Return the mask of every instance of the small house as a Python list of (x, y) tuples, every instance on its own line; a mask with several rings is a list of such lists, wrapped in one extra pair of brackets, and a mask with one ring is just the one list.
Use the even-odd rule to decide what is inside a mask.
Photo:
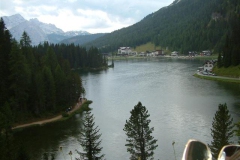
[(132, 52), (131, 48), (129, 47), (120, 47), (118, 50), (118, 55), (130, 55)]
[(203, 70), (207, 72), (211, 72), (214, 65), (212, 62), (209, 61), (205, 63), (203, 67)]

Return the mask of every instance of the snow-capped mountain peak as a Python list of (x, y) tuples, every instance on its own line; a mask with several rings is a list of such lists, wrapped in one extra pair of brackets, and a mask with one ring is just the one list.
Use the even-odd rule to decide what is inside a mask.
[(57, 28), (54, 24), (49, 24), (41, 22), (36, 18), (32, 19), (29, 20), (29, 21), (37, 25), (42, 29), (45, 34), (54, 34), (52, 33), (59, 34), (64, 34), (64, 33), (61, 29)]
[(79, 35), (86, 35), (91, 34), (85, 31), (71, 31), (65, 32), (62, 30), (58, 28), (53, 24), (49, 24), (41, 22), (36, 18), (30, 19), (29, 21), (25, 19), (19, 14), (14, 14), (16, 15), (2, 17), (6, 27), (10, 31), (12, 35), (16, 40), (20, 40), (21, 37), (23, 32), (26, 31), (30, 37), (32, 41), (32, 45), (37, 45), (40, 43), (44, 41), (48, 41), (51, 43), (57, 43), (63, 40), (64, 39)]
[(27, 21), (27, 20), (23, 18), (20, 14), (14, 14), (16, 15), (8, 16), (4, 16), (2, 17), (6, 26), (6, 28), (10, 29), (18, 25), (23, 22)]

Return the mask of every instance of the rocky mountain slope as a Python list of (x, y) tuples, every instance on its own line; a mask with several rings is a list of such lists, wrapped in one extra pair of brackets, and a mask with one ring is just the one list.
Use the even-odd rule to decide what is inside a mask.
[(87, 35), (91, 34), (85, 31), (73, 31), (65, 32), (54, 25), (52, 24), (48, 24), (41, 22), (37, 19), (36, 18), (28, 20), (24, 19), (20, 14), (14, 14), (16, 15), (8, 16), (4, 16), (2, 17), (6, 26), (10, 31), (13, 37), (18, 41), (19, 41), (21, 37), (23, 32), (26, 31), (30, 37), (32, 41), (32, 45), (37, 45), (42, 42), (47, 41), (51, 43), (57, 43), (64, 39), (79, 35)]

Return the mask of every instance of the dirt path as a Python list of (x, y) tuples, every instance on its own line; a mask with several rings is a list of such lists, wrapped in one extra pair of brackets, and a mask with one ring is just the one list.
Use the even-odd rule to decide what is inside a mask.
[[(62, 117), (62, 115), (59, 115), (53, 118), (42, 120), (30, 123), (29, 123), (18, 125), (12, 128), (13, 129), (15, 129), (27, 127), (34, 125), (42, 125), (47, 123), (56, 121), (61, 119)], [(69, 114), (74, 112), (80, 108), (85, 101), (86, 100), (82, 100), (82, 104), (81, 102), (79, 102), (74, 106), (72, 110), (68, 112)]]

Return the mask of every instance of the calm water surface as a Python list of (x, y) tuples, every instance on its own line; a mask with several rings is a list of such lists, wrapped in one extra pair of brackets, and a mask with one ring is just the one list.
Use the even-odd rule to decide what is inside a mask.
[[(202, 65), (203, 61), (195, 60), (165, 59), (159, 59), (123, 60), (119, 61), (115, 61), (115, 68), (111, 68), (106, 71), (102, 71), (91, 73), (83, 73), (80, 75), (83, 81), (83, 84), (86, 90), (86, 97), (94, 102), (90, 107), (92, 107), (95, 118), (96, 125), (98, 125), (102, 134), (102, 153), (106, 154), (105, 158), (109, 160), (120, 160), (129, 159), (129, 154), (126, 150), (126, 136), (123, 128), (126, 121), (130, 116), (130, 112), (139, 101), (149, 110), (151, 122), (149, 126), (154, 127), (153, 135), (158, 141), (158, 147), (155, 151), (154, 155), (155, 159), (168, 160), (174, 160), (174, 155), (172, 143), (174, 140), (177, 159), (180, 160), (182, 155), (183, 150), (187, 141), (192, 138), (200, 140), (206, 143), (210, 143), (211, 139), (210, 130), (213, 117), (220, 103), (226, 103), (235, 122), (240, 120), (240, 85), (199, 79), (192, 76), (196, 71), (198, 67)], [(17, 141), (21, 141), (33, 155), (35, 159), (41, 159), (43, 152), (54, 152), (57, 159), (63, 160), (72, 158), (68, 154), (70, 150), (73, 152), (73, 160), (77, 155), (75, 149), (82, 150), (77, 140), (79, 136), (81, 121), (81, 116), (77, 115), (68, 121), (50, 124), (40, 127), (32, 127), (16, 133)], [(58, 151), (59, 146), (63, 146), (63, 152)], [(237, 141), (236, 136), (232, 141)]]

